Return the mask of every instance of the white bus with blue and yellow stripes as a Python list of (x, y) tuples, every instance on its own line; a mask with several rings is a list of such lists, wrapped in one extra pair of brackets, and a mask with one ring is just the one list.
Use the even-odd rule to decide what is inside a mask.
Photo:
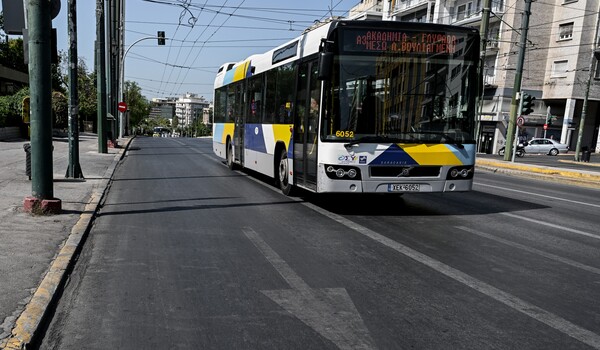
[(225, 160), (229, 167), (242, 167), (273, 177), (284, 194), (298, 188), (318, 193), (390, 193), (468, 191), (472, 186), (475, 158), (475, 132), (476, 100), (479, 89), (477, 68), (479, 59), (479, 35), (476, 29), (434, 24), (381, 21), (332, 20), (308, 29), (299, 37), (263, 54), (254, 55), (242, 61), (221, 66), (215, 80), (213, 139), (214, 152)]

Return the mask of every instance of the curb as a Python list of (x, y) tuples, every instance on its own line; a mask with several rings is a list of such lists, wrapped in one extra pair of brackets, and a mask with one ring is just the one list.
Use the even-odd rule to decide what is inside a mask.
[(102, 181), (92, 189), (91, 198), (85, 206), (84, 210), (55, 259), (51, 264), (45, 276), (16, 322), (10, 336), (1, 343), (0, 348), (8, 350), (17, 350), (28, 349), (36, 342), (43, 324), (47, 319), (50, 307), (58, 301), (58, 292), (63, 288), (68, 277), (68, 273), (73, 267), (76, 261), (76, 257), (81, 250), (89, 232), (93, 220), (97, 213), (117, 165), (124, 157), (134, 136), (128, 140), (122, 151), (116, 154), (113, 161), (104, 174)]
[(539, 166), (519, 164), (510, 162), (489, 160), (487, 159), (476, 159), (476, 168), (487, 170), (494, 172), (498, 172), (531, 178), (533, 177), (555, 182), (567, 183), (582, 186), (596, 188), (600, 188), (600, 173), (585, 171), (580, 171)]

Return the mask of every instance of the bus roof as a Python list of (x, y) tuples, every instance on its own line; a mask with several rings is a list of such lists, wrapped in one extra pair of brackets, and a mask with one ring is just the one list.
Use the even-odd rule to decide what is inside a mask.
[(350, 24), (354, 27), (361, 28), (396, 28), (399, 26), (408, 26), (412, 29), (420, 30), (443, 31), (457, 31), (478, 33), (477, 29), (447, 25), (424, 23), (388, 21), (379, 21), (355, 20), (334, 18), (326, 22), (318, 23), (306, 29), (302, 35), (264, 53), (252, 55), (242, 61), (225, 63), (220, 68), (215, 79), (214, 86), (215, 89), (266, 71), (271, 69), (319, 52), (322, 39), (327, 38), (330, 32), (341, 23), (343, 24)]
[[(307, 30), (300, 36), (264, 53), (252, 55), (242, 61), (235, 63), (226, 63), (221, 66), (215, 80), (214, 87), (215, 89), (248, 77), (252, 75), (261, 73), (274, 68), (313, 54), (318, 52), (321, 43), (321, 39), (327, 37), (329, 30), (336, 21), (331, 21), (317, 26), (313, 29)], [(274, 63), (274, 59), (279, 53), (282, 59), (278, 60)]]

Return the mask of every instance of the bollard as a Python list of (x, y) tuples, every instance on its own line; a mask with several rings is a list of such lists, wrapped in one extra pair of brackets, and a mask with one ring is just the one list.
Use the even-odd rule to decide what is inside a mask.
[(31, 179), (31, 145), (28, 143), (27, 143), (23, 145), (24, 150), (26, 154), (26, 174), (28, 177), (30, 181)]
[(585, 162), (589, 162), (590, 160), (591, 152), (587, 149), (585, 149), (582, 153), (582, 161)]

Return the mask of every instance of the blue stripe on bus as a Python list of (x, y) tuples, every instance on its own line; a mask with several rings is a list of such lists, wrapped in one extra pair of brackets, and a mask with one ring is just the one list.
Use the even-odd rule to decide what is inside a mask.
[(475, 163), (475, 159), (474, 159), (473, 155), (475, 155), (475, 144), (463, 144), (464, 148), (460, 149), (456, 147), (452, 147), (449, 145), (447, 145), (448, 149), (463, 163), (461, 164), (470, 165), (471, 165)]
[(222, 143), (222, 139), (225, 127), (225, 124), (215, 123), (215, 130), (213, 136), (213, 142), (215, 142)]
[(245, 124), (245, 137), (244, 144), (246, 149), (255, 151), (263, 153), (267, 153), (266, 145), (262, 128), (262, 125), (258, 124)]
[(226, 85), (232, 82), (233, 82), (234, 78), (234, 74), (235, 70), (234, 69), (230, 69), (232, 70), (227, 71), (224, 76), (223, 81), (223, 85)]
[(400, 147), (396, 144), (392, 144), (389, 148), (382, 153), (369, 164), (374, 165), (418, 165), (418, 163), (407, 153)]

